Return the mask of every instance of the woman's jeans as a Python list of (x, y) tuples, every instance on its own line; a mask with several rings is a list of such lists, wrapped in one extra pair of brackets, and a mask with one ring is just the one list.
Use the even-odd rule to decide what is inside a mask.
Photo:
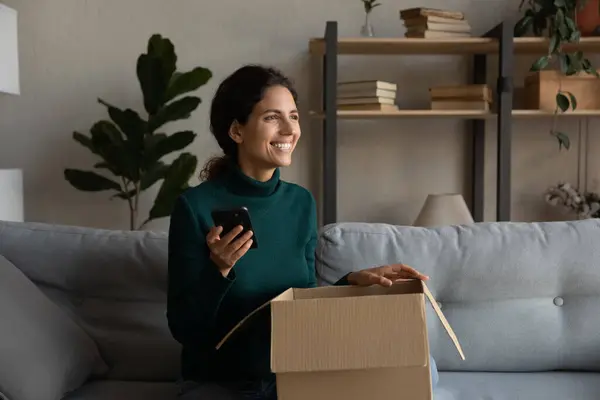
[[(185, 381), (180, 384), (179, 400), (277, 400), (276, 386), (274, 381), (255, 381), (230, 383), (221, 385), (213, 383), (205, 383), (190, 381)], [(430, 356), (430, 364), (432, 387), (436, 388), (439, 378), (436, 364), (434, 359)]]

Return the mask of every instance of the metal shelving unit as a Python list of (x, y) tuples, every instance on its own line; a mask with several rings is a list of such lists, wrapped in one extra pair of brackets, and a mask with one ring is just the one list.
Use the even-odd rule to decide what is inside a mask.
[[(327, 21), (324, 38), (311, 39), (309, 44), (310, 54), (322, 57), (323, 78), (322, 87), (322, 111), (310, 113), (316, 118), (322, 118), (323, 136), (323, 173), (322, 177), (323, 209), (323, 224), (337, 223), (337, 166), (337, 122), (338, 118), (348, 119), (403, 118), (460, 118), (469, 120), (469, 130), (472, 137), (472, 162), (471, 166), (472, 192), (470, 207), (475, 221), (484, 221), (485, 121), (490, 118), (496, 118), (497, 130), (497, 185), (496, 198), (497, 202), (496, 217), (498, 221), (509, 221), (511, 216), (511, 166), (512, 118), (552, 117), (553, 113), (539, 110), (513, 110), (513, 71), (515, 54), (545, 54), (548, 48), (548, 41), (543, 38), (513, 38), (513, 23), (503, 22), (481, 37), (440, 39), (384, 38), (339, 38), (337, 21)], [(464, 55), (472, 58), (472, 70), (471, 83), (487, 83), (487, 72), (488, 55), (493, 54), (498, 56), (497, 64), (498, 72), (495, 95), (496, 112), (465, 110), (401, 110), (390, 112), (366, 111), (338, 111), (336, 105), (338, 76), (337, 71), (337, 58), (341, 55), (426, 55)], [(581, 38), (580, 44), (565, 46), (565, 51), (578, 50), (592, 52), (600, 52), (600, 38)], [(600, 116), (600, 111), (593, 110), (569, 111), (562, 115), (577, 117)]]

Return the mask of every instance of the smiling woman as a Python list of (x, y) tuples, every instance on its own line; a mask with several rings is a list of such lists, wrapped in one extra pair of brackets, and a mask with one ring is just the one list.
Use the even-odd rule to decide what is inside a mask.
[(277, 167), (291, 165), (292, 153), (301, 134), (298, 111), (296, 106), (297, 94), (290, 80), (278, 71), (272, 68), (251, 65), (242, 67), (222, 82), (215, 95), (211, 110), (211, 130), (223, 152), (223, 156), (212, 159), (206, 164), (201, 174), (202, 180), (213, 180), (223, 171), (232, 160), (238, 161), (240, 167), (245, 174), (259, 181), (267, 181)]
[[(216, 351), (216, 345), (236, 324), (257, 307), (291, 287), (304, 288), (316, 286), (315, 267), (315, 250), (317, 238), (316, 204), (310, 192), (298, 185), (281, 180), (279, 168), (291, 165), (293, 152), (301, 135), (297, 106), (297, 95), (290, 80), (275, 69), (258, 66), (244, 66), (220, 83), (211, 106), (211, 130), (224, 154), (209, 161), (200, 175), (205, 182), (186, 191), (178, 198), (173, 210), (169, 231), (169, 278), (167, 316), (170, 329), (175, 339), (182, 344), (182, 381), (180, 400), (233, 400), (240, 399), (273, 400), (277, 398), (274, 375), (270, 372), (270, 314), (257, 315)], [(362, 270), (343, 277), (337, 284), (367, 285), (378, 284), (389, 286), (396, 279), (409, 278), (428, 279), (403, 263)], [(211, 215), (214, 210), (239, 210), (231, 216), (239, 215), (242, 207), (249, 211), (252, 230), (244, 233), (241, 225), (226, 233), (221, 226), (214, 226)], [(254, 237), (261, 246), (252, 248)]]

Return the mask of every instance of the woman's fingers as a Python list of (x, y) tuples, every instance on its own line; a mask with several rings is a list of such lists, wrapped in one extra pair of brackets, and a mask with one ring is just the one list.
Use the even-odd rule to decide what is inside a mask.
[(429, 279), (429, 277), (421, 273), (415, 269), (411, 267), (404, 265), (403, 266), (403, 270), (413, 276), (419, 279), (425, 280)]
[(211, 230), (207, 236), (207, 242), (212, 252), (220, 254), (224, 252), (230, 243), (243, 229), (244, 227), (238, 226), (233, 229), (221, 238), (220, 235), (224, 229), (221, 226), (211, 229)]
[(221, 226), (216, 226), (218, 227), (213, 226), (209, 231), (206, 238), (208, 244), (212, 244), (216, 243), (219, 239), (219, 236), (223, 229)]
[(225, 252), (224, 252), (226, 256), (231, 256), (244, 246), (247, 242), (251, 240), (253, 233), (252, 231), (248, 231), (227, 246), (226, 245)]
[(253, 240), (249, 239), (236, 251), (232, 254), (231, 258), (234, 263), (238, 261), (241, 257), (243, 257), (250, 248), (252, 244)]
[(396, 275), (396, 279), (409, 278), (415, 278), (428, 281), (429, 277), (419, 272), (415, 269), (407, 265), (403, 264), (395, 264), (390, 266), (391, 270), (390, 272), (394, 275)]
[(221, 243), (223, 247), (229, 245), (236, 236), (243, 231), (243, 227), (240, 225), (238, 225), (229, 232), (221, 239)]

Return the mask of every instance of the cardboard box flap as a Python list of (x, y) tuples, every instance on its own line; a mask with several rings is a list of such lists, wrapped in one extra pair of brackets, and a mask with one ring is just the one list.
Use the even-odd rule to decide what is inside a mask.
[(378, 286), (362, 287), (323, 287), (308, 289), (289, 289), (254, 310), (229, 331), (217, 345), (217, 350), (248, 320), (265, 307), (271, 305), (272, 323), (271, 370), (276, 373), (287, 372), (340, 370), (393, 367), (425, 366), (429, 363), (425, 311), (422, 293), (427, 297), (463, 360), (465, 356), (454, 332), (424, 282), (417, 280), (404, 280), (395, 283), (390, 289)]
[(255, 315), (255, 314), (263, 309), (270, 304), (273, 300), (280, 299), (293, 300), (294, 296), (293, 289), (290, 288), (272, 299), (266, 302), (254, 310), (245, 317), (228, 332), (223, 338), (216, 346), (216, 349), (219, 350), (226, 341), (247, 321)]
[(456, 335), (442, 312), (432, 294), (426, 284), (422, 282), (423, 289), (425, 294), (429, 300), (434, 310), (458, 351), (459, 355), (460, 355), (462, 360), (465, 360), (465, 356), (461, 346)]

